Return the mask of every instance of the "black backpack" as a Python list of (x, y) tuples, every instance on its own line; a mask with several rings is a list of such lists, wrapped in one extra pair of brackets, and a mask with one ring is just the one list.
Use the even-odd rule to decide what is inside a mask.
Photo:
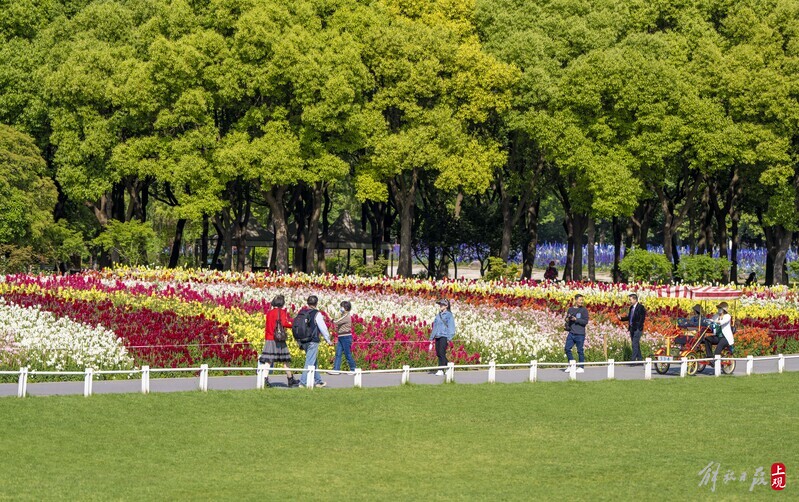
[(279, 309), (278, 314), (278, 319), (276, 320), (275, 327), (273, 334), (274, 340), (277, 342), (287, 342), (287, 334), (283, 325), (281, 317), (282, 312)]
[(298, 344), (302, 345), (313, 341), (315, 333), (318, 328), (315, 321), (317, 310), (307, 309), (299, 312), (293, 321), (293, 325), (292, 329), (293, 335)]

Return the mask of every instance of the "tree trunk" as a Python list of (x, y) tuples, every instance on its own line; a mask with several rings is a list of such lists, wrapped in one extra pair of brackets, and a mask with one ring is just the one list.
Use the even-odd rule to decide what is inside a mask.
[(573, 219), (573, 255), (572, 276), (572, 280), (577, 281), (582, 281), (583, 259), (583, 236), (585, 235), (588, 225), (589, 217), (584, 214), (576, 214)]
[(323, 274), (327, 273), (326, 262), (326, 253), (327, 241), (329, 233), (329, 216), (332, 205), (332, 203), (327, 186), (324, 191), (324, 202), (322, 216), (322, 229), (321, 236), (317, 244), (317, 268), (319, 272)]
[(523, 279), (532, 279), (532, 272), (535, 262), (537, 251), (538, 234), (537, 233), (540, 205), (540, 198), (536, 198), (534, 202), (528, 207), (525, 224), (527, 232), (527, 240), (524, 252), (523, 273)]
[(574, 255), (575, 242), (574, 231), (574, 223), (572, 218), (567, 215), (563, 223), (567, 236), (567, 254), (566, 261), (563, 272), (562, 280), (567, 281), (571, 281), (573, 276), (572, 266)]
[(308, 251), (306, 257), (305, 269), (308, 273), (312, 273), (316, 271), (315, 266), (315, 253), (319, 236), (319, 225), (323, 209), (325, 185), (321, 182), (317, 182), (311, 189), (311, 201), (310, 216), (307, 247)]
[(173, 241), (168, 266), (168, 268), (176, 268), (178, 264), (180, 253), (180, 249), (182, 245), (184, 228), (187, 221), (186, 219), (179, 219), (176, 226), (175, 237)]
[(766, 239), (767, 250), (771, 265), (771, 271), (767, 265), (766, 280), (766, 285), (782, 284), (786, 284), (785, 263), (785, 259), (793, 237), (793, 233), (780, 225), (776, 225), (763, 228)]
[(212, 258), (212, 268), (215, 269), (222, 268), (217, 266), (217, 264), (220, 258), (223, 242), (224, 236), (224, 232), (222, 226), (217, 222), (221, 221), (221, 216), (217, 215), (215, 218), (214, 226), (216, 233), (216, 238), (215, 247)]
[(284, 203), (285, 187), (273, 187), (264, 193), (268, 205), (272, 214), (272, 219), (274, 227), (275, 243), (274, 257), (275, 261), (274, 265), (274, 269), (284, 273), (288, 271), (288, 233)]
[(596, 282), (595, 264), (595, 245), (596, 231), (594, 218), (589, 218), (587, 232), (588, 240), (587, 244), (588, 260), (588, 268), (589, 280), (592, 282)]
[(616, 283), (621, 281), (621, 276), (619, 266), (621, 258), (621, 249), (622, 237), (621, 226), (618, 217), (613, 217), (612, 224), (614, 251), (614, 258), (612, 272), (612, 281)]
[(229, 208), (222, 211), (222, 225), (225, 230), (225, 237), (224, 246), (226, 255), (224, 262), (224, 270), (228, 271), (232, 270), (233, 264), (233, 253), (234, 231)]
[(731, 237), (732, 241), (731, 252), (731, 266), (729, 276), (729, 280), (738, 285), (738, 251), (740, 243), (739, 229), (740, 211), (736, 209), (732, 212), (731, 225)]
[(416, 191), (418, 179), (418, 169), (413, 169), (410, 174), (410, 180), (406, 180), (403, 175), (397, 176), (391, 183), (397, 205), (399, 209), (400, 223), (400, 254), (397, 272), (400, 277), (412, 277), (412, 228), (414, 215)]
[(200, 258), (201, 268), (208, 268), (208, 252), (209, 230), (209, 218), (207, 214), (203, 214), (202, 219), (202, 234), (201, 238), (200, 251)]

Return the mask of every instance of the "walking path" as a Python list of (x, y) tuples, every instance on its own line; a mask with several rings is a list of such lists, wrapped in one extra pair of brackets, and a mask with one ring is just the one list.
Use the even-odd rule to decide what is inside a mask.
[[(69, 395), (84, 394), (84, 380), (64, 382), (45, 382), (35, 383), (35, 378), (32, 374), (26, 390), (29, 396)], [(199, 387), (199, 377), (179, 378), (150, 378), (150, 392), (171, 392), (196, 391)], [(128, 380), (94, 380), (91, 392), (95, 394), (134, 393), (141, 392), (141, 380), (137, 376)], [(254, 371), (244, 376), (208, 377), (208, 390), (244, 390), (256, 388), (256, 377)], [(362, 388), (401, 386), (401, 373), (392, 373), (362, 374)], [(454, 381), (460, 384), (479, 384), (488, 382), (488, 370), (455, 370)], [(496, 374), (496, 383), (519, 383), (528, 381), (530, 369), (498, 370)], [(644, 367), (617, 365), (615, 369), (615, 380), (643, 380), (645, 376)], [(355, 386), (353, 374), (328, 375), (323, 373), (322, 377), (328, 388), (347, 388)], [(549, 368), (538, 368), (537, 379), (541, 382), (566, 382), (570, 376), (561, 369)], [(607, 379), (607, 366), (585, 367), (585, 373), (577, 374), (577, 381), (597, 381)], [(444, 383), (445, 377), (427, 373), (410, 372), (410, 384), (431, 385)], [(754, 360), (753, 374), (778, 373), (778, 360)], [(18, 383), (2, 383), (0, 387), (0, 396), (17, 396)], [(665, 376), (652, 371), (652, 379), (667, 379), (680, 378), (678, 362)], [(273, 374), (269, 377), (276, 390), (286, 389), (285, 377), (282, 373)], [(799, 371), (799, 358), (786, 358), (784, 371)], [(746, 376), (746, 363), (738, 360), (736, 369), (732, 376)], [(696, 376), (685, 378), (714, 378), (712, 365)]]

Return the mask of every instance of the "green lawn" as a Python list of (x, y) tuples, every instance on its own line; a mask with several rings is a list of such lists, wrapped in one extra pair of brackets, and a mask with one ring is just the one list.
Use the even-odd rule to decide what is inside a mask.
[[(757, 486), (753, 495), (749, 484), (757, 466), (765, 469), (768, 483), (771, 463), (785, 463), (789, 482), (783, 496), (799, 493), (799, 398), (799, 372), (780, 375), (624, 382), (618, 381), (526, 384), (407, 386), (403, 388), (284, 390), (137, 395), (0, 399), (0, 499), (133, 500), (274, 500), (278, 499), (341, 500), (561, 499), (704, 498), (711, 496), (710, 486), (699, 487), (699, 471), (712, 461), (721, 463), (715, 494), (726, 499), (775, 496), (769, 486)], [(747, 482), (722, 482), (725, 471), (747, 472)]]

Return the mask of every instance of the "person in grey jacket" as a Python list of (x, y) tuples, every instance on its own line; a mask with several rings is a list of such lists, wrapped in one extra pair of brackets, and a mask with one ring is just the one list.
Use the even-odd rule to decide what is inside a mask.
[(351, 372), (356, 369), (356, 364), (353, 357), (351, 349), (353, 337), (352, 332), (352, 323), (351, 314), (352, 304), (348, 301), (341, 301), (340, 308), (341, 317), (333, 321), (337, 331), (337, 338), (333, 371), (331, 374), (337, 374), (341, 369), (342, 357), (346, 359)]
[[(454, 316), (451, 311), (449, 299), (439, 299), (436, 303), (439, 307), (439, 311), (434, 320), (430, 337), (430, 349), (434, 344), (439, 366), (448, 366), (448, 361), (446, 355), (446, 350), (449, 342), (454, 337), (456, 329)], [(442, 370), (438, 370), (435, 374), (440, 376), (444, 374)]]
[[(585, 372), (581, 364), (585, 362), (584, 351), (584, 345), (586, 334), (586, 326), (589, 321), (589, 314), (584, 305), (584, 297), (579, 294), (575, 296), (573, 305), (568, 309), (565, 320), (565, 327), (568, 332), (565, 345), (565, 352), (570, 363), (573, 359), (572, 349), (576, 344), (578, 356), (579, 365), (576, 371), (579, 373)], [(565, 371), (569, 371), (567, 367)]]

